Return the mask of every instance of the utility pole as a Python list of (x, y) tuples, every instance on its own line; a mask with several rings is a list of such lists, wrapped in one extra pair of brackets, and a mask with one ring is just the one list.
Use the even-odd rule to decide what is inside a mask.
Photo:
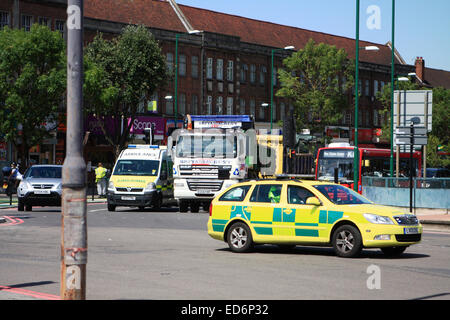
[(62, 171), (62, 210), (61, 241), (61, 281), (60, 294), (62, 300), (86, 300), (86, 275), (87, 253), (86, 195), (86, 165), (82, 155), (82, 114), (82, 104), (83, 98), (82, 89), (83, 67), (83, 0), (68, 0), (67, 15), (68, 13), (67, 24), (68, 35), (67, 44), (67, 122), (66, 141), (67, 149)]

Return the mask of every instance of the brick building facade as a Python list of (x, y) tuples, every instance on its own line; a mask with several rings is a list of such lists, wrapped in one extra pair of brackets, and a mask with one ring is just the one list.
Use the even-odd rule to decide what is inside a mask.
[[(145, 0), (110, 0), (84, 0), (84, 43), (90, 42), (99, 31), (110, 37), (117, 35), (126, 24), (145, 24), (159, 42), (166, 57), (168, 69), (174, 70), (175, 58), (175, 39), (178, 38), (178, 114), (253, 114), (260, 128), (269, 127), (270, 107), (262, 107), (263, 103), (270, 104), (270, 84), (271, 56), (274, 52), (274, 71), (282, 66), (282, 59), (291, 53), (283, 47), (294, 46), (296, 50), (303, 48), (309, 39), (313, 39), (316, 43), (323, 42), (346, 50), (350, 59), (355, 57), (355, 43), (353, 39), (216, 12), (177, 4), (173, 1)], [(378, 144), (372, 132), (382, 126), (383, 119), (378, 112), (382, 107), (375, 97), (377, 92), (390, 82), (391, 46), (360, 41), (360, 47), (372, 45), (379, 47), (378, 52), (360, 50), (360, 82), (361, 94), (359, 110), (359, 143), (364, 144)], [(0, 27), (28, 28), (33, 23), (41, 23), (64, 33), (66, 14), (67, 0), (3, 0), (0, 4)], [(174, 116), (174, 101), (164, 97), (175, 95), (174, 81), (154, 93), (153, 100), (157, 101), (157, 116), (169, 118)], [(351, 137), (351, 129), (354, 125), (353, 93), (348, 92), (348, 107), (339, 125), (331, 129), (330, 134)], [(274, 96), (273, 119), (275, 123), (290, 114), (290, 101)], [(396, 74), (406, 74), (420, 68), (420, 62), (414, 66), (405, 64), (400, 55), (396, 53)], [(274, 92), (279, 88), (279, 81), (274, 77)], [(197, 34), (188, 34), (194, 30), (202, 30)], [(143, 107), (142, 114), (147, 113)]]

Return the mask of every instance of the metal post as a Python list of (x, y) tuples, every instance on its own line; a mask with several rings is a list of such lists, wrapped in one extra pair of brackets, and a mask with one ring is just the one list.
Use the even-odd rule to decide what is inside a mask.
[(412, 209), (413, 189), (413, 171), (414, 173), (413, 166), (413, 159), (414, 139), (414, 124), (415, 123), (411, 122), (410, 127), (410, 140), (411, 138), (410, 145), (410, 157), (409, 161), (410, 171), (409, 185), (410, 189), (410, 213), (412, 213)]
[(177, 129), (177, 119), (178, 107), (177, 103), (178, 89), (178, 42), (179, 34), (176, 34), (175, 39), (176, 37), (175, 46), (175, 88), (174, 103), (175, 113), (174, 111), (175, 121), (175, 129)]
[(359, 89), (358, 87), (359, 83), (359, 18), (360, 4), (360, 0), (356, 0), (356, 52), (355, 61), (356, 65), (355, 76), (355, 119), (354, 142), (354, 162), (353, 166), (354, 176), (354, 190), (358, 192), (358, 177), (359, 179), (358, 172), (359, 174), (358, 167), (359, 162), (358, 151), (358, 111)]
[(82, 155), (82, 130), (83, 126), (82, 119), (82, 103), (83, 99), (82, 90), (83, 66), (83, 0), (68, 0), (67, 12), (68, 16), (67, 23), (68, 36), (67, 45), (67, 124), (66, 139), (67, 143), (66, 156), (62, 171), (62, 208), (61, 263), (61, 298), (65, 300), (85, 300), (86, 294), (87, 233), (86, 214), (86, 165)]
[(391, 105), (390, 128), (390, 144), (391, 148), (390, 161), (390, 176), (393, 177), (394, 158), (393, 153), (393, 142), (394, 144), (393, 135), (393, 126), (394, 118), (393, 120), (394, 114), (393, 110), (394, 106), (394, 74), (395, 70), (394, 61), (395, 48), (394, 46), (395, 24), (395, 0), (392, 0), (392, 34), (391, 43), (392, 47), (391, 48)]
[(273, 124), (273, 77), (274, 59), (274, 51), (277, 49), (272, 49), (271, 54), (271, 74), (270, 72), (271, 77), (270, 86), (271, 86), (270, 107), (270, 126), (271, 132), (272, 134)]

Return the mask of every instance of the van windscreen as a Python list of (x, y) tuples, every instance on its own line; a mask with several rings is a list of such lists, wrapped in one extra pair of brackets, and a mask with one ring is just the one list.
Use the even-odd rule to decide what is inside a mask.
[(144, 160), (122, 159), (124, 160), (119, 160), (114, 169), (113, 175), (125, 175), (146, 176), (157, 176), (159, 169), (159, 161), (155, 160)]

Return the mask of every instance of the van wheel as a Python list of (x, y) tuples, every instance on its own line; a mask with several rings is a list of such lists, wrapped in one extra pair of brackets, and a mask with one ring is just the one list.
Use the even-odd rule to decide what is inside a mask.
[(115, 211), (116, 206), (108, 203), (107, 206), (108, 211)]
[(227, 241), (230, 249), (234, 252), (240, 253), (247, 252), (251, 250), (253, 246), (253, 242), (251, 232), (249, 228), (245, 223), (237, 222), (230, 227), (227, 234)]
[(343, 225), (338, 228), (334, 231), (332, 238), (332, 244), (335, 252), (338, 256), (343, 257), (355, 257), (359, 255), (362, 249), (362, 238), (360, 234), (358, 229), (350, 225)]

